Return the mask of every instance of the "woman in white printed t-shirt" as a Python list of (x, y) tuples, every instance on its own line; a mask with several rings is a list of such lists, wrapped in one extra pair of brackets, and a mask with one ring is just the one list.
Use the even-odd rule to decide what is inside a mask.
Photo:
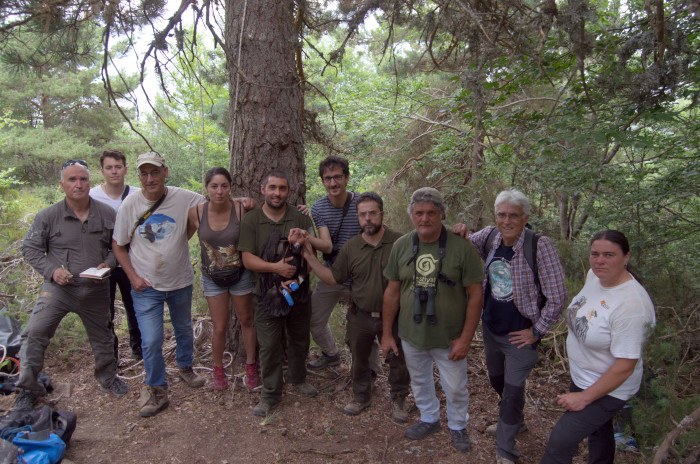
[(567, 345), (572, 382), (569, 393), (558, 395), (558, 404), (567, 411), (553, 429), (541, 463), (571, 463), (581, 441), (588, 436), (589, 452), (589, 463), (613, 463), (615, 448), (612, 420), (615, 415), (638, 390), (642, 379), (642, 349), (650, 329), (655, 323), (654, 307), (649, 296), (643, 287), (627, 270), (630, 253), (627, 238), (620, 231), (608, 230), (596, 234), (591, 241), (590, 267), (584, 287), (572, 301), (566, 312), (566, 319), (569, 330)]

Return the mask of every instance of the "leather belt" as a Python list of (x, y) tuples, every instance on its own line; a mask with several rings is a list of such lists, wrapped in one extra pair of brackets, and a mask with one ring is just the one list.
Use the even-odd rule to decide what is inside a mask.
[(381, 318), (381, 312), (369, 312), (364, 310), (360, 308), (356, 308), (359, 312), (363, 313), (368, 316), (374, 318)]

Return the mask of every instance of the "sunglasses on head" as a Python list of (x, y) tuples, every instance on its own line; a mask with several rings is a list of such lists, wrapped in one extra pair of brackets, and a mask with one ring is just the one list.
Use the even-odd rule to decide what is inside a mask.
[(78, 164), (86, 168), (88, 168), (87, 162), (84, 160), (70, 159), (72, 160), (67, 160), (63, 165), (61, 169), (62, 170), (70, 166)]

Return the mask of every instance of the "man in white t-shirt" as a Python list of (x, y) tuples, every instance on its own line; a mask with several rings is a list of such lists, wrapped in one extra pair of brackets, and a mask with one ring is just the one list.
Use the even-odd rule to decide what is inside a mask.
[[(106, 182), (91, 188), (89, 194), (91, 198), (107, 204), (117, 212), (122, 202), (127, 196), (139, 192), (141, 188), (125, 185), (125, 177), (127, 173), (127, 158), (121, 150), (109, 149), (104, 151), (100, 158), (101, 166), (101, 172)], [(114, 328), (114, 324), (116, 288), (119, 288), (127, 319), (133, 359), (142, 359), (141, 337), (131, 295), (131, 287), (128, 277), (121, 267), (117, 266), (112, 271), (109, 279), (110, 283), (110, 328), (114, 336), (114, 347), (115, 359), (119, 360), (118, 351), (118, 340)]]
[(204, 196), (181, 188), (164, 186), (169, 172), (164, 157), (154, 151), (138, 156), (136, 166), (142, 186), (140, 193), (126, 198), (118, 211), (113, 238), (113, 252), (131, 282), (134, 306), (142, 338), (142, 346), (147, 388), (142, 391), (139, 403), (141, 417), (153, 416), (169, 406), (165, 365), (162, 353), (163, 337), (164, 304), (167, 303), (177, 343), (176, 358), (180, 378), (193, 388), (200, 387), (204, 384), (204, 379), (193, 372), (193, 333), (191, 321), (191, 305), (194, 274), (189, 255), (188, 241), (194, 231), (187, 228), (188, 209), (204, 202)]

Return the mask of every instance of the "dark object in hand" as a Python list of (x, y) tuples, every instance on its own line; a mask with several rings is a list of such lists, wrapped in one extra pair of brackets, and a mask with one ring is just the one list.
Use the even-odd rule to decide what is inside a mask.
[(389, 363), (390, 362), (397, 356), (393, 349), (390, 349), (385, 359), (385, 363)]
[[(282, 259), (292, 257), (287, 263), (297, 268), (292, 278), (286, 278), (274, 273), (259, 273), (260, 288), (262, 296), (260, 302), (261, 308), (271, 316), (276, 317), (286, 316), (291, 311), (293, 306), (289, 304), (282, 292), (282, 282), (292, 279), (296, 279), (300, 276), (304, 277), (309, 274), (308, 264), (301, 254), (302, 248), (296, 251), (286, 237), (282, 238), (280, 231), (275, 231), (271, 235), (261, 255), (262, 259), (268, 262), (278, 262)], [(293, 302), (297, 304), (305, 304), (310, 298), (309, 279), (304, 279), (298, 290), (294, 291), (294, 297)]]

